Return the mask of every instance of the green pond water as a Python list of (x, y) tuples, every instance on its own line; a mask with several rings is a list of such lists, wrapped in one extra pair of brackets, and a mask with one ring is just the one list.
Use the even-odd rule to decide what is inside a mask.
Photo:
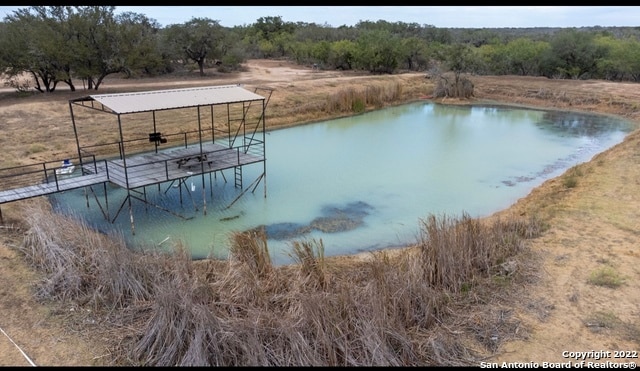
[[(134, 201), (135, 234), (132, 235), (128, 209), (123, 210), (113, 224), (105, 220), (93, 197), (89, 197), (89, 207), (83, 190), (68, 191), (51, 197), (56, 211), (75, 215), (104, 233), (120, 233), (133, 248), (153, 248), (170, 250), (173, 243), (181, 240), (191, 251), (194, 259), (227, 257), (230, 234), (264, 226), (268, 236), (268, 248), (276, 265), (290, 262), (291, 242), (322, 239), (326, 256), (348, 254), (406, 245), (417, 241), (421, 219), (431, 214), (457, 216), (466, 213), (473, 217), (480, 217), (508, 207), (547, 179), (561, 175), (565, 171), (622, 141), (633, 128), (629, 122), (605, 116), (493, 106), (448, 106), (425, 101), (385, 109), (356, 116), (270, 131), (266, 137), (266, 198), (264, 178), (253, 192), (248, 191), (233, 203), (243, 190), (234, 187), (233, 169), (205, 178), (207, 215), (202, 212), (202, 176), (190, 177), (185, 184), (194, 190), (194, 202), (169, 185), (146, 187), (148, 200), (189, 218), (184, 220), (159, 209)], [(263, 171), (262, 163), (243, 167), (244, 187), (248, 187)], [(126, 191), (110, 186), (108, 192), (110, 209), (116, 209), (126, 197)], [(103, 187), (95, 187), (99, 199)]]

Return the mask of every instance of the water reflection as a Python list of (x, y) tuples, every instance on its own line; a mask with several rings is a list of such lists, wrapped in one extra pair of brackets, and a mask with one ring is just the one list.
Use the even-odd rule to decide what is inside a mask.
[(625, 130), (627, 124), (617, 120), (607, 120), (600, 116), (572, 113), (550, 111), (545, 113), (541, 121), (535, 124), (546, 130), (552, 131), (560, 136), (587, 137), (597, 137), (602, 135), (602, 133), (612, 130)]
[[(194, 258), (214, 257), (226, 258), (230, 235), (237, 231), (264, 228), (268, 237), (268, 247), (276, 263), (290, 262), (291, 241), (306, 239), (323, 239), (326, 255), (346, 254), (414, 243), (418, 235), (419, 220), (429, 214), (459, 214), (464, 211), (473, 216), (482, 216), (506, 208), (545, 180), (559, 175), (565, 170), (620, 142), (632, 128), (630, 124), (610, 117), (493, 106), (451, 106), (420, 102), (346, 118), (272, 131), (267, 136), (267, 189), (265, 198), (262, 184), (253, 192), (247, 192), (234, 203), (241, 191), (233, 186), (233, 172), (203, 179), (206, 191), (202, 193), (203, 178), (191, 179), (197, 188), (193, 198), (199, 205), (206, 196), (207, 212), (180, 198), (177, 191), (165, 187), (147, 187), (146, 196), (149, 200), (184, 216), (185, 220), (140, 203), (134, 204), (135, 235), (131, 234), (130, 218), (121, 215), (113, 224), (106, 223), (97, 205), (86, 206), (87, 200), (82, 190), (60, 194), (54, 198), (55, 209), (80, 215), (92, 225), (105, 232), (119, 230), (133, 247), (170, 249), (171, 243), (181, 241), (191, 249)], [(243, 168), (244, 184), (249, 184), (261, 174), (262, 164)], [(120, 189), (109, 187), (109, 201), (112, 209), (120, 205), (126, 194)]]

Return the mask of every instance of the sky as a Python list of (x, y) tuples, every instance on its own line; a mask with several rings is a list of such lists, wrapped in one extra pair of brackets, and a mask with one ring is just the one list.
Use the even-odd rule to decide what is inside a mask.
[[(195, 17), (216, 20), (224, 27), (248, 25), (255, 23), (260, 17), (279, 16), (285, 22), (301, 22), (338, 27), (343, 25), (353, 26), (362, 21), (374, 22), (381, 20), (392, 22), (415, 23), (422, 26), (429, 25), (439, 28), (516, 28), (539, 27), (589, 27), (593, 26), (612, 27), (640, 27), (640, 6), (116, 6), (116, 13), (127, 12), (141, 13), (155, 20), (162, 26), (187, 22)], [(0, 20), (20, 8), (26, 6), (0, 6)]]

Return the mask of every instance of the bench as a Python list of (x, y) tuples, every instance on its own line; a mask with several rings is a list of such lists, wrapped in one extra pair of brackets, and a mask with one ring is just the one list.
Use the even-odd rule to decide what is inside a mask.
[(207, 163), (210, 168), (212, 164), (212, 161), (208, 161), (207, 155), (205, 154), (201, 154), (203, 155), (199, 155), (181, 158), (175, 162), (178, 164), (178, 168), (180, 168), (185, 165), (190, 166), (194, 166), (192, 165), (187, 165), (191, 160), (195, 160), (197, 164), (204, 162), (208, 162)]

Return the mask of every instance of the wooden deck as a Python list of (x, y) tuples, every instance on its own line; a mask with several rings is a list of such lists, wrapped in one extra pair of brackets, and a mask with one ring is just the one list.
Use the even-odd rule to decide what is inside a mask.
[(115, 160), (105, 160), (83, 164), (82, 175), (61, 176), (53, 181), (43, 181), (43, 183), (12, 189), (0, 191), (0, 204), (13, 201), (109, 182), (129, 190), (145, 186), (183, 179), (195, 175), (213, 172), (264, 161), (264, 148), (263, 143), (250, 145), (251, 153), (245, 153), (244, 147), (237, 147), (231, 148), (212, 143), (202, 143), (202, 157), (199, 145), (177, 148), (172, 148), (154, 153), (146, 153)]
[(200, 158), (200, 146), (192, 146), (185, 148), (175, 148), (156, 153), (148, 153), (126, 158), (126, 177), (124, 161), (119, 159), (105, 162), (108, 169), (98, 166), (98, 173), (107, 172), (109, 181), (121, 187), (131, 189), (181, 179), (199, 174), (212, 172), (263, 161), (265, 156), (246, 153), (240, 148), (230, 148), (217, 144), (209, 143), (202, 146), (202, 158)]
[(51, 194), (63, 191), (84, 187), (102, 183), (108, 181), (106, 173), (100, 173), (96, 174), (93, 174), (77, 176), (69, 175), (68, 177), (60, 176), (57, 180), (20, 188), (2, 191), (0, 191), (0, 204), (13, 201)]

